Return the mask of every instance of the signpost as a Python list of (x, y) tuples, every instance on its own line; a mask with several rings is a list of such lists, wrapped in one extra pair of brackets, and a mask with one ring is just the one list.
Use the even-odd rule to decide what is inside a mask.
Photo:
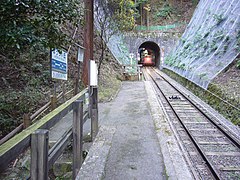
[(51, 67), (51, 77), (54, 79), (67, 80), (67, 69), (68, 71), (67, 62), (67, 52), (63, 51), (60, 51), (56, 49), (55, 49), (51, 51), (51, 63), (50, 61)]
[(130, 63), (132, 67), (133, 63), (134, 54), (132, 53), (129, 54), (130, 59)]
[[(60, 51), (56, 49), (50, 51), (50, 69), (51, 77), (53, 80), (67, 80), (67, 73), (68, 69), (67, 62), (67, 57), (68, 53), (64, 51)], [(56, 82), (54, 81), (54, 92), (52, 96), (51, 97), (51, 108), (52, 110), (56, 108), (57, 104), (56, 86)], [(64, 86), (63, 87), (64, 89)]]

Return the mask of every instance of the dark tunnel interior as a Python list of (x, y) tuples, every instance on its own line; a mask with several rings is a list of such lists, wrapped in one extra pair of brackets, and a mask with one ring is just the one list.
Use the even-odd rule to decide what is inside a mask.
[(160, 65), (160, 50), (159, 46), (155, 43), (151, 41), (147, 41), (140, 45), (140, 46), (138, 50), (140, 57), (138, 64), (142, 64), (144, 66), (154, 66), (159, 67)]

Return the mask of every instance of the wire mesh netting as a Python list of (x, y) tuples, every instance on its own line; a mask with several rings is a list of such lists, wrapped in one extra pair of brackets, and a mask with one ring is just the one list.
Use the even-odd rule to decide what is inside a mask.
[(240, 0), (201, 0), (198, 5), (190, 22), (181, 38), (172, 52), (165, 60), (164, 67), (173, 71), (186, 78), (207, 90), (207, 88), (212, 79), (220, 73), (224, 69), (239, 55), (240, 49), (240, 29), (239, 31), (240, 23), (239, 17), (240, 9)]

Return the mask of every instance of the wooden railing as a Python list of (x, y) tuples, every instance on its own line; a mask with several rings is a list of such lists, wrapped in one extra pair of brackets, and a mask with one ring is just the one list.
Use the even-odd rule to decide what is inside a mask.
[(66, 97), (73, 92), (73, 89), (65, 93), (61, 92), (60, 94), (55, 97), (53, 96), (50, 97), (50, 101), (48, 102), (43, 106), (31, 115), (27, 114), (24, 114), (23, 117), (23, 123), (22, 123), (18, 126), (12, 131), (3, 138), (0, 141), (0, 145), (1, 145), (7, 141), (18, 133), (30, 126), (30, 125), (38, 120), (43, 114), (51, 109), (52, 110), (54, 110), (57, 105), (56, 106), (57, 101), (58, 103), (62, 98), (64, 102), (66, 98)]
[[(95, 137), (98, 131), (98, 103), (97, 91), (98, 91), (96, 87), (90, 87), (89, 90), (87, 88), (57, 108), (29, 127), (0, 146), (0, 172), (7, 168), (9, 163), (15, 159), (21, 153), (29, 147), (31, 146), (32, 151), (31, 166), (31, 176), (32, 178), (41, 176), (44, 180), (45, 175), (48, 171), (49, 167), (51, 167), (57, 159), (62, 153), (65, 148), (69, 142), (73, 139), (73, 152), (74, 156), (73, 161), (73, 175), (75, 176), (81, 165), (82, 161), (83, 160), (78, 158), (81, 157), (82, 147), (82, 126), (90, 116), (91, 122), (91, 140)], [(48, 152), (48, 130), (52, 127), (64, 117), (64, 116), (73, 109), (73, 126), (65, 132), (65, 133), (55, 144)], [(86, 93), (89, 93), (89, 106), (85, 112), (83, 112), (83, 104), (86, 98)], [(44, 166), (41, 164), (44, 163)]]
[(73, 103), (73, 123), (72, 127), (68, 129), (65, 133), (55, 144), (50, 150), (48, 149), (49, 145), (48, 130), (40, 129), (35, 131), (31, 136), (31, 175), (32, 179), (48, 179), (48, 174), (49, 168), (51, 168), (55, 162), (62, 153), (72, 139), (73, 139), (73, 177), (75, 178), (81, 166), (83, 159), (82, 160), (83, 134), (83, 125), (85, 121), (86, 121), (88, 117), (88, 113), (86, 113), (84, 117), (83, 106), (83, 100), (78, 101), (78, 100)]

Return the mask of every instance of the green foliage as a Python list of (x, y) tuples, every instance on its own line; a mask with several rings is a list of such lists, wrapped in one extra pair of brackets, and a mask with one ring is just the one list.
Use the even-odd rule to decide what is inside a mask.
[(138, 0), (136, 1), (137, 5), (141, 4), (146, 3), (149, 1), (147, 0)]
[(197, 5), (199, 1), (200, 0), (192, 0), (192, 3), (195, 5)]
[(209, 37), (207, 36), (211, 33), (209, 31), (205, 33), (203, 37), (204, 38)]
[(27, 46), (33, 46), (36, 44), (41, 43), (46, 47), (50, 47), (52, 48), (61, 46), (67, 43), (69, 39), (67, 37), (62, 31), (61, 26), (66, 23), (72, 23), (76, 25), (79, 24), (80, 18), (80, 2), (77, 0), (60, 0), (56, 1), (42, 0), (37, 0), (33, 1), (25, 0), (18, 1), (12, 0), (1, 0), (0, 5), (0, 46), (2, 51), (15, 48), (19, 49), (23, 49)]
[(184, 49), (187, 49), (192, 47), (192, 43), (188, 42), (190, 43), (187, 43), (184, 47)]
[(239, 58), (236, 64), (236, 66), (239, 70), (240, 68), (240, 60)]
[(195, 43), (199, 42), (202, 38), (201, 34), (199, 33), (197, 33), (194, 37), (193, 43), (194, 42)]
[(21, 120), (15, 118), (24, 113), (27, 113), (32, 110), (31, 107), (34, 107), (42, 98), (41, 92), (33, 87), (26, 87), (24, 91), (17, 91), (13, 90), (3, 93), (5, 94), (0, 94), (0, 128), (1, 126), (0, 133), (0, 137), (5, 134), (14, 129), (19, 122), (17, 122)]
[(200, 79), (207, 79), (207, 73), (202, 73), (200, 74), (199, 75)]
[(159, 11), (156, 15), (156, 17), (160, 17), (165, 18), (172, 16), (171, 15), (174, 11), (173, 7), (169, 4), (168, 3), (164, 4), (164, 5)]
[(238, 30), (237, 37), (237, 43), (235, 47), (235, 50), (238, 52), (240, 52), (240, 30)]
[(221, 24), (225, 19), (223, 16), (223, 14), (218, 14), (220, 15), (216, 14), (213, 14), (213, 18), (215, 19), (217, 23), (216, 24), (217, 26)]
[(186, 41), (186, 39), (181, 38), (182, 43), (183, 45)]
[(166, 65), (173, 66), (177, 63), (177, 57), (171, 54), (167, 56), (166, 57), (164, 62)]
[(217, 31), (214, 35), (214, 40), (219, 41), (224, 40), (222, 39), (226, 36), (223, 34), (223, 30), (221, 30)]
[(133, 29), (135, 24), (135, 20), (134, 17), (136, 13), (135, 5), (133, 1), (129, 0), (118, 0), (116, 4), (115, 0), (110, 0), (111, 3), (111, 1), (115, 2), (116, 7), (112, 18), (113, 18), (117, 26), (118, 30), (123, 31), (129, 31)]

